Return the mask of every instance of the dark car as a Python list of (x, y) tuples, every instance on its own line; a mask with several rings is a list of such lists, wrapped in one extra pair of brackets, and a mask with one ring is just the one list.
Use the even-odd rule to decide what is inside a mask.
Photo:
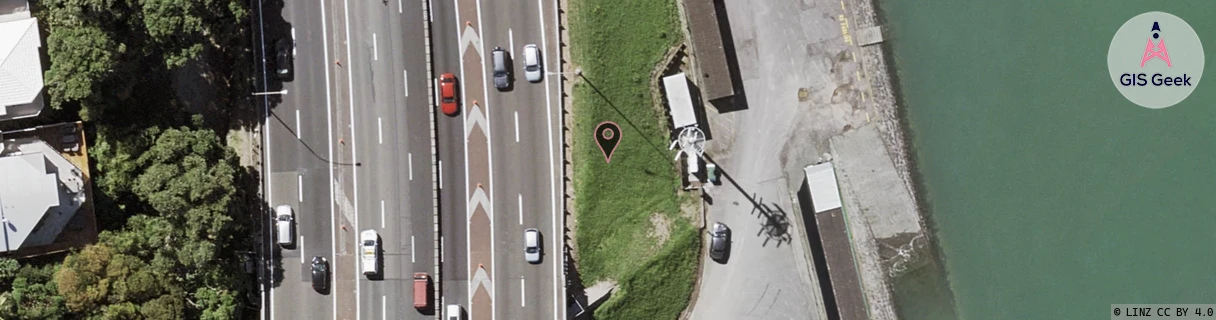
[(312, 260), (311, 268), (312, 284), (313, 288), (318, 292), (324, 293), (328, 291), (329, 287), (329, 274), (330, 270), (328, 261), (324, 258), (320, 256), (315, 256)]
[(730, 235), (730, 229), (724, 224), (716, 221), (710, 231), (711, 238), (710, 245), (710, 258), (724, 264), (729, 251)]
[(452, 116), (457, 114), (457, 102), (456, 91), (457, 81), (455, 75), (451, 73), (444, 73), (439, 77), (440, 89), (440, 104), (442, 112), (447, 115)]
[(502, 91), (509, 90), (511, 86), (510, 60), (509, 53), (500, 47), (495, 47), (492, 52), (492, 63), (493, 79), (496, 90)]
[(292, 40), (284, 38), (278, 40), (275, 44), (275, 66), (274, 70), (277, 78), (281, 80), (291, 80), (293, 71), (292, 68), (294, 58), (292, 54), (293, 49)]

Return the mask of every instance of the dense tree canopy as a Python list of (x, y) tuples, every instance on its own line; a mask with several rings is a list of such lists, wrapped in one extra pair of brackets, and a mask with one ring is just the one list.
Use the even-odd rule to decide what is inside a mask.
[(252, 278), (241, 271), (237, 252), (249, 247), (243, 190), (236, 188), (247, 179), (232, 150), (225, 145), (221, 134), (202, 126), (202, 117), (186, 115), (172, 87), (172, 71), (216, 51), (222, 68), (208, 71), (219, 78), (218, 97), (247, 97), (247, 87), (232, 88), (243, 84), (241, 65), (227, 62), (248, 60), (247, 0), (42, 0), (34, 2), (33, 11), (46, 31), (49, 68), (45, 74), (48, 100), (53, 109), (79, 110), (88, 127), (94, 208), (103, 227), (98, 243), (62, 256), (19, 261), (0, 258), (0, 319), (231, 319), (239, 316)]

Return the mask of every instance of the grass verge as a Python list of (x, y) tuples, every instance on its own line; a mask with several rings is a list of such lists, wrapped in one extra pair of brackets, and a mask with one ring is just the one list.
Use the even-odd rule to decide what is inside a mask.
[[(699, 257), (700, 233), (680, 211), (679, 178), (672, 152), (666, 149), (669, 136), (664, 114), (653, 106), (649, 89), (651, 72), (659, 63), (668, 48), (681, 41), (675, 0), (569, 0), (569, 26), (573, 61), (584, 72), (573, 89), (573, 153), (576, 218), (575, 242), (582, 279), (588, 286), (600, 280), (615, 280), (619, 288), (612, 298), (596, 311), (596, 319), (675, 319), (688, 303)], [(594, 139), (594, 128), (603, 121), (617, 122), (623, 132), (610, 162), (606, 162)]]

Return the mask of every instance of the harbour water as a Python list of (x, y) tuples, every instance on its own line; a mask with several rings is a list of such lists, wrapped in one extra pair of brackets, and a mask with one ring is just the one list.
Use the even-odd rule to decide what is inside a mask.
[(1119, 94), (1108, 74), (1107, 54), (1112, 36), (1126, 20), (1145, 12), (1163, 10), (1187, 21), (1203, 41), (1208, 69), (1216, 68), (1216, 4), (1211, 1), (974, 1), (880, 1), (892, 49), (923, 194), (942, 267), (925, 268), (896, 280), (896, 305), (903, 319), (939, 319), (945, 315), (966, 319), (1105, 319), (1112, 303), (1216, 303), (1216, 145), (1216, 78), (1200, 83), (1188, 99), (1170, 108), (1155, 110), (1137, 106)]

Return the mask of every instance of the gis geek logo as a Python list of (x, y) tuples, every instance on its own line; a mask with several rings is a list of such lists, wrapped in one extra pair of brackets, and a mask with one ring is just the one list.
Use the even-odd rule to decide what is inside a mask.
[(1130, 19), (1114, 34), (1108, 53), (1108, 69), (1115, 86), (1125, 98), (1138, 105), (1153, 109), (1162, 109), (1176, 104), (1187, 98), (1198, 84), (1202, 75), (1204, 64), (1204, 55), (1202, 45), (1195, 31), (1185, 22), (1172, 14), (1161, 12), (1146, 12)]

